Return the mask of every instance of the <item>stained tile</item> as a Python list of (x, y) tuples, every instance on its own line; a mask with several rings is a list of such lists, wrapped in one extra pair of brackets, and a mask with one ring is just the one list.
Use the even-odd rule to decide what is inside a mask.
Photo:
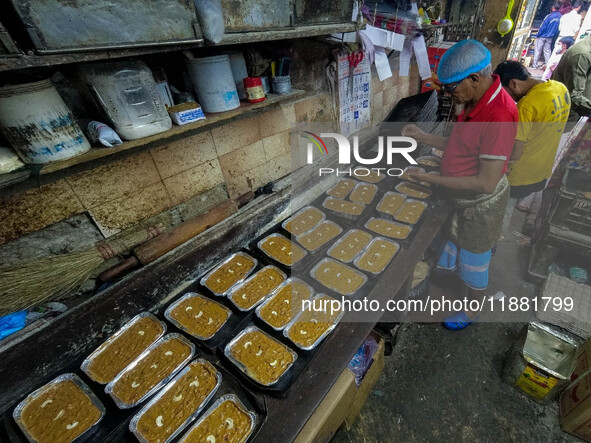
[(220, 157), (219, 161), (225, 178), (238, 176), (265, 163), (265, 153), (262, 141), (259, 141), (250, 145), (232, 152)]
[(384, 114), (387, 115), (393, 108), (396, 104), (398, 100), (398, 87), (391, 87), (383, 91), (383, 104)]
[(379, 76), (378, 78), (377, 74), (372, 76), (371, 83), (371, 91), (374, 95), (375, 94), (382, 91), (384, 86), (384, 81), (380, 81)]
[(299, 101), (294, 104), (295, 110), (296, 122), (323, 122), (332, 121), (330, 99), (330, 95), (323, 93)]
[(214, 160), (181, 173), (164, 179), (164, 184), (170, 196), (173, 206), (188, 200), (194, 196), (202, 193), (224, 182), (222, 172), (218, 161)]
[(0, 199), (0, 245), (20, 236), (37, 230), (77, 214), (84, 212), (83, 206), (64, 179), (60, 181), (4, 198)]
[(279, 156), (267, 162), (267, 170), (269, 177), (269, 181), (274, 181), (287, 175), (291, 173), (292, 169), (291, 160), (291, 154)]
[(384, 110), (383, 99), (384, 91), (379, 92), (374, 94), (372, 98), (371, 109), (372, 114), (371, 119), (374, 125), (379, 123), (383, 120), (384, 116)]
[(290, 105), (283, 106), (264, 113), (259, 116), (261, 138), (265, 138), (290, 129), (293, 127), (296, 121), (296, 117), (294, 105), (290, 103)]
[(240, 175), (229, 177), (226, 182), (228, 189), (228, 193), (231, 198), (235, 199), (250, 191), (254, 191), (258, 188), (264, 185), (270, 181), (268, 171), (268, 164), (264, 164), (245, 172)]
[(132, 195), (125, 196), (95, 207), (88, 211), (103, 234), (107, 237), (132, 226), (139, 221), (158, 214), (172, 206), (166, 190), (161, 182), (160, 182), (137, 191)]
[(253, 117), (226, 124), (211, 131), (218, 156), (220, 157), (237, 149), (253, 144), (261, 138), (260, 134), (258, 117)]
[(217, 155), (211, 132), (209, 131), (186, 138), (171, 142), (164, 146), (151, 150), (151, 154), (158, 170), (162, 178), (166, 178), (215, 159)]
[(292, 148), (291, 143), (291, 130), (286, 130), (286, 131), (267, 137), (262, 140), (266, 160), (268, 161), (282, 154), (291, 153)]
[(160, 181), (160, 177), (149, 151), (137, 155), (70, 176), (66, 179), (84, 206), (89, 209), (123, 197), (127, 197)]

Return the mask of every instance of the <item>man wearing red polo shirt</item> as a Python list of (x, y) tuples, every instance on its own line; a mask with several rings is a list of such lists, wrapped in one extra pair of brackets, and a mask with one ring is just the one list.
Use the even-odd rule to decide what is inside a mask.
[[(441, 166), (441, 175), (413, 172), (409, 173), (410, 178), (443, 187), (451, 200), (455, 209), (444, 230), (445, 242), (438, 263), (439, 268), (458, 272), (469, 293), (471, 299), (482, 301), (488, 282), (488, 270), (491, 257), (491, 249), (500, 237), (503, 217), (509, 196), (509, 185), (505, 174), (517, 131), (518, 112), (514, 101), (502, 87), (499, 77), (491, 74), (491, 53), (479, 41), (465, 40), (456, 44), (445, 53), (439, 64), (438, 76), (446, 93), (450, 94), (455, 101), (463, 105), (463, 111), (449, 138), (427, 134), (414, 125), (407, 125), (403, 130), (403, 134), (444, 151)], [(444, 324), (448, 329), (459, 330), (469, 326), (476, 318), (477, 313), (467, 310), (456, 313), (445, 320)]]

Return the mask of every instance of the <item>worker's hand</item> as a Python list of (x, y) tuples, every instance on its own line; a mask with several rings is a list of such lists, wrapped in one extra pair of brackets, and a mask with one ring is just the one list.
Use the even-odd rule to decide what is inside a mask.
[(408, 124), (410, 125), (405, 125), (402, 129), (402, 135), (406, 137), (410, 137), (413, 138), (418, 141), (421, 141), (424, 136), (426, 133), (416, 126), (417, 125), (412, 124)]

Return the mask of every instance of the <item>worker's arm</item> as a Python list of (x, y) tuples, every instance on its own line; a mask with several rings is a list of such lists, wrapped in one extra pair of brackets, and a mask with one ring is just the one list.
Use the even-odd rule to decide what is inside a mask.
[(407, 175), (416, 180), (456, 190), (463, 190), (489, 194), (493, 193), (497, 185), (503, 174), (504, 166), (504, 160), (479, 159), (479, 170), (478, 175), (461, 177), (448, 177), (422, 172), (408, 172)]
[(525, 142), (520, 140), (515, 140), (513, 150), (510, 157), (510, 161), (517, 161), (521, 156), (522, 155), (525, 144)]
[(414, 138), (418, 142), (423, 143), (436, 148), (440, 150), (444, 150), (447, 145), (449, 138), (447, 137), (438, 136), (426, 133), (419, 128), (415, 124), (410, 124), (405, 126), (402, 130), (402, 135), (408, 137)]
[(586, 85), (588, 81), (591, 81), (589, 77), (591, 73), (591, 60), (588, 56), (580, 55), (576, 63), (573, 68), (572, 76), (573, 84), (573, 89), (570, 95), (573, 109), (578, 113), (582, 115), (587, 115), (591, 114), (591, 98), (585, 96)]

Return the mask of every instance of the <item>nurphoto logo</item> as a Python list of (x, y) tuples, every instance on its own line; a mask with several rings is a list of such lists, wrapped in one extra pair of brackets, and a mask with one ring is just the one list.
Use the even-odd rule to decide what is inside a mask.
[[(338, 149), (338, 164), (351, 166), (351, 151), (355, 162), (361, 165), (377, 165), (385, 159), (388, 166), (393, 165), (394, 155), (401, 155), (410, 165), (418, 165), (410, 153), (417, 149), (417, 141), (410, 137), (398, 136), (378, 136), (377, 150), (370, 150), (374, 158), (363, 158), (359, 151), (359, 141), (357, 136), (353, 136), (353, 150), (348, 139), (344, 135), (336, 133), (323, 133), (319, 136), (311, 132), (303, 131), (303, 137), (310, 141), (307, 145), (307, 164), (314, 164), (314, 154), (317, 148), (321, 155), (329, 155), (326, 143), (322, 140), (329, 136), (337, 141)], [(379, 174), (386, 174), (392, 176), (401, 176), (404, 170), (398, 168), (389, 168), (381, 167), (346, 169), (320, 167), (319, 176), (329, 174), (359, 176), (368, 176), (373, 170)]]

